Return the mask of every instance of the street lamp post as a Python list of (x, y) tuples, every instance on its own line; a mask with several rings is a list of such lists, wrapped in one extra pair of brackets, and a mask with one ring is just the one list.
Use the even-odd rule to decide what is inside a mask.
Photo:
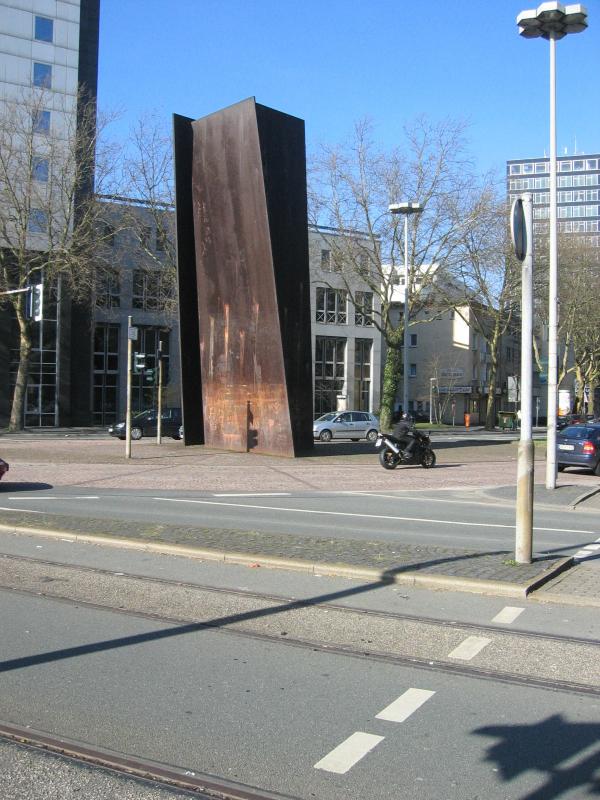
[(558, 375), (557, 352), (558, 326), (558, 278), (557, 237), (557, 170), (556, 147), (556, 75), (555, 42), (570, 33), (582, 32), (587, 26), (587, 11), (584, 5), (578, 4), (564, 6), (559, 1), (543, 2), (538, 8), (521, 12), (516, 19), (520, 35), (527, 39), (542, 37), (550, 42), (550, 115), (549, 246), (549, 303), (548, 326), (548, 391), (546, 487), (553, 490), (556, 486), (556, 431), (558, 396)]
[[(433, 422), (433, 387), (434, 381), (435, 383), (437, 379), (434, 377), (430, 377), (430, 416), (430, 424), (434, 423)], [(437, 423), (437, 418), (436, 421)]]
[(389, 205), (389, 211), (393, 214), (400, 214), (404, 215), (404, 272), (405, 284), (404, 307), (403, 363), (403, 398), (402, 409), (404, 414), (408, 412), (408, 388), (409, 366), (409, 335), (408, 331), (409, 321), (410, 274), (408, 256), (408, 218), (410, 215), (422, 213), (423, 207), (420, 203), (414, 202), (402, 202), (395, 204)]

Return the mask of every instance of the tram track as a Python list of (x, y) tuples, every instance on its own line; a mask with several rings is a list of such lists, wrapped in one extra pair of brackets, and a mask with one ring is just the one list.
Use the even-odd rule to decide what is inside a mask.
[[(600, 697), (600, 683), (595, 676), (600, 644), (578, 637), (512, 630), (481, 624), (437, 620), (427, 617), (351, 607), (333, 602), (358, 591), (354, 589), (301, 599), (130, 574), (116, 574), (111, 570), (79, 566), (4, 554), (0, 559), (0, 589), (63, 603), (151, 620), (170, 626), (164, 629), (127, 638), (127, 643), (156, 640), (206, 630), (349, 657), (365, 659), (506, 683)], [(116, 639), (0, 662), (0, 671), (22, 668), (47, 661), (121, 647), (120, 639)], [(463, 663), (450, 660), (446, 655), (464, 634), (486, 634), (497, 648), (492, 655), (475, 663)], [(546, 663), (549, 652), (560, 668), (552, 672)], [(375, 589), (378, 584), (367, 584), (359, 590)], [(585, 681), (585, 664), (592, 671)]]

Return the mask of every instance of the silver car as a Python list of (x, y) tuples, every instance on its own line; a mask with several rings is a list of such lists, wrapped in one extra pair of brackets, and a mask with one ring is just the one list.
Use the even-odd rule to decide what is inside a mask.
[(342, 412), (330, 412), (323, 415), (313, 422), (313, 438), (328, 443), (332, 438), (349, 439), (356, 442), (365, 437), (370, 443), (376, 441), (379, 428), (379, 420), (375, 415), (362, 411), (346, 411)]

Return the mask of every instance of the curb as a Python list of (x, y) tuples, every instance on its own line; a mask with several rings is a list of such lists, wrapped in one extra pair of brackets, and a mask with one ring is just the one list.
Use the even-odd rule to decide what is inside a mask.
[(576, 498), (573, 502), (570, 507), (574, 509), (578, 505), (588, 499), (594, 496), (600, 492), (600, 486), (585, 492)]
[(101, 534), (83, 534), (57, 530), (0, 524), (0, 531), (4, 532), (95, 544), (107, 545), (112, 547), (186, 557), (200, 560), (219, 561), (223, 563), (303, 572), (318, 576), (332, 576), (408, 585), (418, 588), (460, 591), (509, 597), (525, 598), (531, 593), (573, 565), (573, 557), (561, 558), (555, 565), (527, 583), (513, 583), (492, 579), (481, 579), (457, 576), (426, 574), (408, 569), (400, 573), (392, 573), (372, 567), (356, 567), (341, 563), (315, 562), (302, 559), (223, 551), (215, 549), (205, 549), (174, 544), (148, 542), (122, 537), (111, 537)]

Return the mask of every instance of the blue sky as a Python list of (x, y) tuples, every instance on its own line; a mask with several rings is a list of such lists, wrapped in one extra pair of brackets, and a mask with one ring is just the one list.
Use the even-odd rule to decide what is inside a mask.
[[(251, 96), (264, 104), (305, 119), (308, 150), (323, 142), (338, 142), (350, 135), (354, 121), (366, 116), (374, 121), (377, 139), (386, 147), (401, 143), (403, 124), (423, 113), (435, 120), (450, 117), (469, 120), (470, 147), (480, 170), (503, 170), (506, 159), (543, 155), (549, 146), (549, 44), (542, 40), (525, 40), (517, 34), (516, 14), (535, 5), (507, 0), (344, 0), (101, 0), (99, 99), (102, 108), (122, 111), (116, 133), (122, 133), (146, 112), (157, 112), (169, 121), (173, 112), (196, 118)], [(557, 43), (558, 152), (600, 152), (600, 105), (597, 86), (600, 73), (600, 0), (587, 1), (589, 29)]]

